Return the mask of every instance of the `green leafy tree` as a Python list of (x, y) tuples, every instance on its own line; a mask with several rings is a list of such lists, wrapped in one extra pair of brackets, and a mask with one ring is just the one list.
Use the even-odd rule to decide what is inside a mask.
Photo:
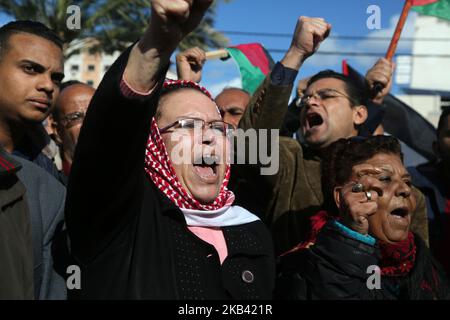
[[(100, 50), (107, 53), (117, 50), (121, 51), (141, 36), (147, 26), (150, 13), (150, 0), (99, 0), (95, 1), (89, 0), (0, 0), (0, 10), (18, 20), (28, 19), (42, 22), (57, 32), (65, 43), (65, 57), (69, 56), (85, 44), (86, 39), (93, 38), (98, 39), (98, 43), (93, 49)], [(213, 28), (216, 15), (217, 1), (215, 1), (198, 28), (183, 40), (180, 46), (180, 50), (195, 46), (205, 49), (223, 47), (229, 42), (222, 34)], [(67, 8), (71, 5), (78, 5), (81, 10), (81, 28), (77, 30), (71, 30), (67, 28), (67, 21), (68, 17)], [(231, 0), (218, 0), (226, 3)]]

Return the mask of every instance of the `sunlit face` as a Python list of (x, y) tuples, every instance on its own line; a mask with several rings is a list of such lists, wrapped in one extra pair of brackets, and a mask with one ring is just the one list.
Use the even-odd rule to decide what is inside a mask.
[(411, 216), (416, 206), (416, 199), (411, 187), (411, 180), (410, 176), (403, 165), (401, 160), (398, 155), (381, 153), (353, 167), (351, 180), (358, 181), (360, 175), (367, 174), (377, 179), (379, 183), (376, 186), (371, 192), (377, 192), (379, 196), (377, 200), (378, 209), (376, 213), (368, 217), (369, 225), (369, 233), (376, 238), (384, 242), (393, 243), (406, 239), (408, 233), (411, 220)]
[(222, 93), (217, 96), (215, 100), (217, 105), (222, 112), (224, 121), (234, 125), (237, 128), (240, 120), (242, 117), (250, 100), (250, 96), (246, 93), (241, 90), (233, 89), (225, 89)]
[[(229, 147), (227, 138), (216, 134), (210, 129), (205, 129), (198, 134), (194, 134), (192, 130), (179, 129), (175, 128), (161, 134), (174, 169), (183, 188), (201, 203), (212, 203), (218, 195), (225, 175), (226, 169), (227, 154)], [(204, 119), (205, 121), (222, 120), (214, 102), (201, 92), (193, 89), (180, 89), (164, 96), (159, 106), (160, 116), (157, 122), (159, 128), (163, 128), (184, 117)], [(211, 157), (216, 158), (216, 163), (211, 164), (202, 160)]]
[(316, 96), (312, 96), (301, 110), (300, 119), (302, 133), (307, 144), (313, 147), (322, 148), (341, 138), (347, 138), (357, 135), (357, 131), (354, 125), (362, 123), (366, 120), (367, 115), (358, 113), (359, 108), (352, 108), (352, 104), (346, 96), (348, 96), (346, 90), (345, 83), (341, 80), (333, 78), (324, 78), (314, 82), (305, 90), (304, 95), (309, 96), (315, 93), (330, 89), (331, 95), (325, 99), (321, 99)]
[(56, 45), (50, 41), (35, 35), (24, 33), (10, 35), (7, 46), (0, 59), (0, 111), (2, 118), (20, 122), (41, 123), (49, 114), (59, 93), (59, 85), (63, 77), (63, 57), (62, 50)]
[(63, 90), (58, 98), (56, 106), (60, 120), (57, 126), (58, 130), (57, 130), (59, 138), (62, 142), (64, 155), (66, 160), (70, 161), (72, 160), (82, 124), (90, 102), (95, 92), (93, 88), (83, 84), (73, 84)]

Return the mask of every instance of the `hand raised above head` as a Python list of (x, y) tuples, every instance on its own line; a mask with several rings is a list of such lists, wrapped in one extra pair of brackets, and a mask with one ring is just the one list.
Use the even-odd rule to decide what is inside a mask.
[(213, 0), (151, 0), (152, 12), (149, 25), (145, 33), (138, 43), (133, 48), (130, 54), (124, 74), (124, 77), (127, 82), (135, 91), (142, 92), (147, 92), (155, 86), (157, 79), (161, 76), (161, 72), (166, 68), (170, 61), (170, 57), (182, 39), (198, 25), (207, 10), (211, 4)]
[(375, 83), (379, 83), (382, 85), (382, 89), (380, 92), (376, 92), (375, 96), (373, 97), (373, 101), (380, 104), (382, 103), (385, 96), (390, 92), (392, 85), (392, 79), (394, 67), (394, 64), (390, 61), (384, 58), (380, 58), (374, 65), (371, 69), (369, 69), (366, 75), (366, 81), (368, 82), (370, 90), (374, 90)]
[(298, 18), (294, 33), (290, 47), (282, 61), (284, 66), (298, 70), (303, 61), (312, 55), (318, 50), (320, 45), (328, 36), (331, 30), (331, 24), (327, 23), (323, 18), (312, 18), (303, 16)]
[(197, 47), (193, 47), (179, 53), (176, 57), (176, 62), (178, 79), (183, 80), (187, 80), (197, 82), (197, 83), (201, 81), (202, 74), (202, 70), (203, 66), (206, 61), (206, 54), (202, 49)]
[(305, 58), (309, 57), (317, 51), (320, 45), (328, 36), (331, 30), (331, 25), (322, 18), (315, 18), (305, 17), (301, 16), (298, 20), (292, 41), (291, 46), (296, 48), (303, 54)]
[(189, 33), (197, 27), (213, 0), (152, 0), (152, 13), (149, 26), (147, 32), (150, 33), (153, 40), (160, 45), (164, 45), (175, 48), (182, 39)]

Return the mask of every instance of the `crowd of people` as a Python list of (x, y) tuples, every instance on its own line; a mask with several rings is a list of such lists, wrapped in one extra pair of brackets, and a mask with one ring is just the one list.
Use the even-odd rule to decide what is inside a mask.
[[(290, 47), (253, 94), (230, 86), (214, 97), (200, 84), (207, 55), (197, 47), (176, 54), (177, 80), (165, 79), (171, 58), (183, 38), (198, 26), (213, 0), (152, 0), (151, 17), (144, 35), (117, 58), (97, 89), (77, 81), (63, 82), (63, 44), (55, 32), (37, 21), (13, 21), (0, 28), (0, 299), (313, 299), (449, 299), (450, 235), (450, 109), (442, 111), (434, 147), (439, 161), (406, 169), (399, 140), (384, 133), (380, 117), (370, 117), (369, 107), (380, 110), (392, 85), (393, 63), (381, 57), (367, 73), (364, 85), (343, 74), (327, 69), (298, 82), (295, 99), (289, 104), (296, 77), (303, 66), (330, 34), (332, 26), (323, 18), (298, 17)], [(282, 132), (268, 153), (278, 157), (279, 166), (275, 174), (260, 174), (267, 163), (260, 159), (249, 161), (251, 146), (266, 142), (265, 131)], [(238, 146), (246, 150), (243, 163), (231, 161)], [(238, 138), (249, 131), (255, 132), (256, 141)], [(79, 269), (79, 278), (70, 277), (73, 265)], [(372, 275), (375, 271), (375, 286), (368, 285)], [(382, 84), (382, 90), (374, 91), (375, 84)], [(67, 286), (69, 280), (80, 284)]]

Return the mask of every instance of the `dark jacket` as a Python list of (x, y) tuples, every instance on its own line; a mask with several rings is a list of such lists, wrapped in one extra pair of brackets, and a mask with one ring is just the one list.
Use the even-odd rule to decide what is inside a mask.
[(416, 187), (422, 191), (426, 198), (426, 203), (430, 229), (430, 238), (439, 237), (441, 232), (440, 228), (442, 227), (441, 221), (443, 218), (442, 216), (445, 210), (447, 193), (450, 192), (450, 182), (446, 179), (445, 170), (442, 163), (427, 163), (414, 167), (409, 167), (408, 170), (412, 177), (412, 181)]
[(266, 299), (271, 297), (274, 285), (275, 270), (272, 244), (269, 232), (261, 221), (230, 227), (222, 227), (229, 254), (221, 266), (215, 247), (198, 238), (188, 230), (183, 214), (147, 177), (144, 171), (144, 155), (150, 128), (150, 122), (156, 107), (159, 88), (150, 96), (134, 98), (124, 97), (119, 87), (129, 54), (128, 49), (108, 71), (93, 98), (81, 131), (69, 182), (66, 210), (66, 220), (73, 258), (81, 268), (81, 290), (69, 290), (69, 298), (94, 299)]
[(450, 218), (445, 213), (447, 202), (447, 197), (450, 193), (450, 182), (446, 177), (444, 165), (441, 161), (440, 163), (428, 163), (413, 167), (407, 168), (411, 175), (413, 184), (426, 196), (426, 205), (427, 209), (430, 239), (430, 248), (434, 255), (443, 265), (448, 275), (450, 275), (450, 258), (448, 253), (448, 249), (450, 237)]
[[(297, 140), (286, 137), (280, 137), (278, 142), (279, 150), (279, 171), (274, 175), (260, 175), (261, 164), (249, 164), (245, 165), (235, 164), (232, 168), (233, 173), (230, 183), (230, 187), (236, 194), (237, 204), (246, 208), (261, 217), (271, 228), (277, 255), (283, 253), (305, 239), (309, 229), (309, 218), (324, 208), (324, 200), (321, 181), (321, 158), (317, 152), (301, 144)], [(244, 130), (252, 128), (259, 129), (278, 129), (282, 127), (292, 86), (279, 86), (272, 84), (269, 74), (252, 98), (238, 126)], [(417, 189), (417, 208), (412, 218), (411, 229), (428, 242), (428, 229), (424, 196)], [(277, 157), (276, 152), (272, 156)]]
[(28, 205), (25, 196), (25, 187), (15, 174), (21, 169), (21, 165), (13, 159), (2, 149), (0, 149), (0, 299), (34, 299), (33, 284), (33, 258), (32, 239), (30, 217)]
[(385, 299), (393, 300), (426, 299), (450, 299), (447, 280), (441, 268), (434, 260), (425, 244), (420, 237), (413, 237), (416, 247), (415, 262), (410, 272), (405, 276), (394, 276), (380, 275), (380, 288), (368, 286), (368, 284), (376, 284), (369, 277), (374, 275), (374, 271), (368, 268), (372, 266), (380, 266), (380, 256), (378, 246), (374, 246), (364, 243), (345, 234), (330, 221), (320, 231), (314, 244), (306, 248), (293, 252), (281, 257), (276, 293), (277, 298), (286, 299), (358, 299), (368, 300)]
[(52, 245), (55, 238), (60, 233), (63, 226), (65, 197), (66, 195), (66, 189), (57, 179), (42, 168), (35, 164), (22, 158), (16, 156), (12, 156), (17, 162), (21, 164), (22, 168), (17, 174), (19, 178), (26, 188), (26, 192), (25, 196), (27, 200), (30, 212), (33, 244), (34, 279), (35, 299), (66, 299), (66, 284), (63, 278), (55, 272), (52, 253)]

